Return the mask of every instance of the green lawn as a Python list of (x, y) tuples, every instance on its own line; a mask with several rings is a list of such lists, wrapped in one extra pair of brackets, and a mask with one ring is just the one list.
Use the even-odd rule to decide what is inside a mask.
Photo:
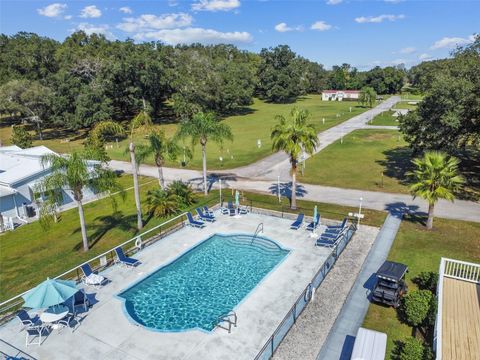
[(393, 109), (401, 109), (416, 110), (418, 105), (416, 104), (409, 104), (409, 101), (402, 101), (397, 103), (396, 103)]
[[(110, 199), (103, 199), (87, 204), (84, 208), (91, 248), (87, 253), (83, 253), (77, 208), (62, 213), (59, 223), (55, 224), (46, 232), (38, 222), (23, 226), (11, 232), (0, 235), (0, 301), (4, 300), (25, 291), (48, 277), (53, 277), (133, 237), (136, 233), (136, 218), (133, 194), (133, 190), (128, 190), (124, 202), (119, 199), (117, 211), (113, 211)], [(299, 210), (312, 215), (314, 205), (318, 205), (319, 212), (326, 218), (341, 220), (347, 213), (357, 210), (353, 208), (326, 204), (299, 201)], [(273, 196), (250, 193), (243, 193), (245, 204), (271, 209), (288, 211), (288, 199), (282, 199), (282, 204)], [(383, 223), (386, 213), (378, 211), (365, 210), (365, 219), (364, 223), (379, 226)], [(158, 186), (156, 179), (146, 178), (141, 178), (141, 197), (144, 202), (148, 190)], [(218, 191), (213, 191), (206, 197), (199, 195), (198, 201), (193, 207), (201, 205), (218, 203)], [(145, 224), (145, 231), (168, 219), (166, 218), (152, 218)], [(124, 176), (121, 180), (126, 187), (131, 185), (132, 180), (131, 176)]]
[(402, 94), (401, 96), (401, 100), (415, 101), (419, 101), (423, 100), (424, 96), (425, 95), (416, 94), (418, 95), (408, 94)]
[[(44, 280), (47, 276), (53, 277), (133, 237), (136, 233), (136, 215), (133, 194), (133, 190), (127, 190), (125, 202), (117, 196), (118, 204), (115, 212), (112, 207), (111, 200), (107, 198), (89, 203), (84, 207), (88, 233), (91, 249), (87, 253), (83, 253), (77, 208), (61, 213), (61, 220), (45, 232), (38, 221), (21, 227), (14, 231), (5, 233), (0, 236), (0, 301), (4, 300), (21, 292)], [(156, 179), (148, 178), (142, 178), (141, 196), (143, 203), (148, 190), (158, 186)], [(165, 218), (152, 218), (145, 224), (145, 231), (166, 220)], [(199, 201), (196, 205), (211, 201), (217, 201), (219, 195), (213, 191), (207, 198), (199, 197)], [(126, 187), (132, 186), (132, 176), (124, 176), (121, 180)]]
[[(231, 126), (234, 136), (234, 141), (225, 143), (222, 149), (214, 143), (207, 144), (208, 167), (211, 169), (232, 168), (249, 164), (272, 153), (270, 136), (272, 128), (277, 121), (274, 117), (279, 114), (286, 116), (295, 105), (308, 110), (311, 115), (310, 120), (316, 127), (318, 131), (325, 130), (369, 109), (359, 106), (357, 102), (332, 102), (322, 101), (320, 95), (309, 95), (298, 99), (294, 104), (274, 104), (255, 99), (254, 104), (244, 109), (241, 114), (225, 118), (223, 121)], [(75, 133), (63, 131), (50, 130), (45, 132), (46, 140), (33, 142), (37, 145), (43, 144), (58, 152), (66, 152), (82, 147), (85, 135), (84, 131)], [(125, 140), (108, 144), (108, 152), (112, 159), (129, 160), (125, 152), (129, 140)], [(197, 146), (194, 152), (194, 157), (188, 164), (188, 168), (201, 169), (201, 148)], [(11, 128), (4, 125), (0, 130), (0, 138), (5, 145), (9, 143)], [(177, 124), (167, 124), (159, 126), (169, 135), (173, 135), (177, 128)], [(176, 161), (167, 163), (168, 166), (179, 167), (183, 156)], [(136, 142), (140, 143), (144, 141), (144, 134), (138, 134)], [(261, 139), (261, 147), (257, 147), (257, 140)], [(153, 159), (147, 159), (148, 163), (153, 164)], [(218, 159), (221, 155), (223, 162)], [(188, 140), (185, 145), (189, 145)]]
[(301, 182), (364, 190), (403, 193), (408, 193), (408, 189), (404, 182), (406, 169), (410, 162), (411, 152), (398, 131), (381, 129), (375, 130), (355, 130), (344, 137), (342, 144), (340, 139), (306, 161), (304, 176), (298, 176)]
[[(387, 259), (408, 265), (409, 269), (407, 280), (410, 291), (416, 289), (416, 285), (411, 280), (423, 271), (438, 271), (441, 256), (465, 261), (480, 262), (480, 223), (457, 221), (438, 218), (434, 220), (434, 227), (433, 231), (427, 231), (422, 223), (426, 219), (412, 218), (407, 218), (402, 223), (398, 234)], [(362, 326), (371, 329), (386, 333), (388, 337), (387, 350), (387, 358), (394, 359), (391, 352), (394, 348), (395, 341), (402, 341), (407, 337), (412, 335), (412, 328), (400, 322), (394, 309), (374, 304), (371, 304)]]
[(391, 111), (385, 111), (378, 115), (370, 122), (369, 121), (369, 125), (384, 126), (397, 126), (399, 125), (398, 118), (391, 115), (395, 112)]

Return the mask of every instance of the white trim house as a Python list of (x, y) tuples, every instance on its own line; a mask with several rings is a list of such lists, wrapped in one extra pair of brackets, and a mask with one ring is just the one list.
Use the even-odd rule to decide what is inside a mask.
[(360, 91), (358, 90), (325, 90), (323, 91), (322, 92), (322, 101), (333, 101), (354, 100), (358, 100), (360, 95)]
[[(24, 149), (14, 145), (8, 146), (0, 147), (0, 212), (2, 216), (23, 219), (28, 218), (25, 205), (32, 205), (36, 208), (35, 199), (35, 187), (41, 179), (50, 173), (50, 168), (42, 166), (41, 159), (43, 155), (56, 153), (44, 146), (40, 146)], [(74, 202), (73, 195), (69, 190), (62, 189), (62, 203), (58, 205), (64, 205)], [(90, 189), (84, 189), (84, 199), (91, 198), (96, 194)]]

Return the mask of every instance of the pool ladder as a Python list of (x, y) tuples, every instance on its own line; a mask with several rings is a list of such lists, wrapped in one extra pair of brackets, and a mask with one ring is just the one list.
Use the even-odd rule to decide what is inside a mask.
[(230, 312), (224, 314), (218, 317), (217, 322), (217, 327), (227, 330), (228, 330), (228, 333), (231, 333), (231, 330), (232, 324), (235, 328), (237, 325), (237, 315), (234, 311), (230, 311)]
[(255, 231), (253, 236), (252, 237), (252, 244), (253, 242), (256, 237), (261, 231), (262, 234), (264, 230), (264, 226), (263, 223), (259, 223)]

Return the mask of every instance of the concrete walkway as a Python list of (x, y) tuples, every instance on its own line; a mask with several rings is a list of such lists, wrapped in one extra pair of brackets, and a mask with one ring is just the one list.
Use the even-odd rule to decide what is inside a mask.
[(395, 209), (390, 212), (375, 241), (366, 259), (351, 291), (336, 321), (318, 355), (316, 360), (348, 360), (350, 359), (356, 334), (363, 321), (369, 306), (368, 296), (375, 283), (375, 279), (374, 275), (381, 265), (386, 259), (397, 233), (402, 220), (403, 209)]

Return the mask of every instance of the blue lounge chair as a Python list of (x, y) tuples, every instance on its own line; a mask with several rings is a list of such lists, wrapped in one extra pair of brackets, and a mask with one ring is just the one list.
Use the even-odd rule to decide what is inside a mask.
[(120, 247), (114, 249), (117, 256), (117, 260), (120, 264), (125, 266), (128, 267), (134, 267), (140, 264), (140, 261), (136, 259), (128, 257), (124, 254), (123, 249)]
[(83, 271), (84, 275), (81, 280), (85, 285), (90, 286), (91, 286), (98, 289), (101, 285), (102, 286), (107, 279), (101, 275), (94, 273), (88, 263), (81, 265), (82, 273)]
[(211, 216), (204, 213), (203, 212), (201, 208), (196, 208), (196, 211), (199, 217), (202, 221), (214, 222), (215, 220), (215, 218)]
[(312, 231), (319, 225), (320, 221), (320, 214), (318, 213), (316, 218), (310, 223), (307, 225), (306, 230), (308, 231)]
[[(69, 313), (73, 315), (73, 317), (75, 317), (80, 313), (87, 312), (90, 305), (88, 298), (83, 289), (81, 290), (80, 290), (76, 293), (71, 298), (64, 302), (65, 306), (69, 307)], [(81, 311), (76, 310), (79, 308), (82, 308)]]
[(229, 201), (228, 204), (227, 210), (228, 208), (228, 214), (231, 216), (235, 216), (236, 214), (236, 210), (233, 205), (232, 201)]
[(17, 316), (21, 322), (24, 326), (24, 328), (35, 326), (38, 326), (42, 324), (41, 320), (36, 315), (34, 318), (30, 317), (30, 316), (26, 310), (22, 309), (17, 313)]
[(204, 206), (203, 209), (205, 213), (206, 214), (212, 217), (215, 217), (214, 213), (215, 212), (211, 210), (207, 207), (209, 206)]
[(193, 227), (201, 228), (205, 227), (205, 223), (201, 221), (194, 220), (194, 219), (191, 213), (189, 212), (187, 212), (187, 217), (189, 225)]
[(349, 218), (344, 218), (344, 219), (340, 225), (329, 225), (327, 226), (327, 230), (344, 229), (347, 223), (348, 219)]
[(316, 246), (330, 247), (334, 247), (337, 241), (338, 241), (338, 237), (326, 237), (322, 234), (319, 239), (316, 240)]
[(290, 229), (294, 229), (296, 230), (301, 227), (302, 223), (303, 223), (304, 215), (305, 214), (302, 213), (298, 214), (297, 219), (291, 224)]

